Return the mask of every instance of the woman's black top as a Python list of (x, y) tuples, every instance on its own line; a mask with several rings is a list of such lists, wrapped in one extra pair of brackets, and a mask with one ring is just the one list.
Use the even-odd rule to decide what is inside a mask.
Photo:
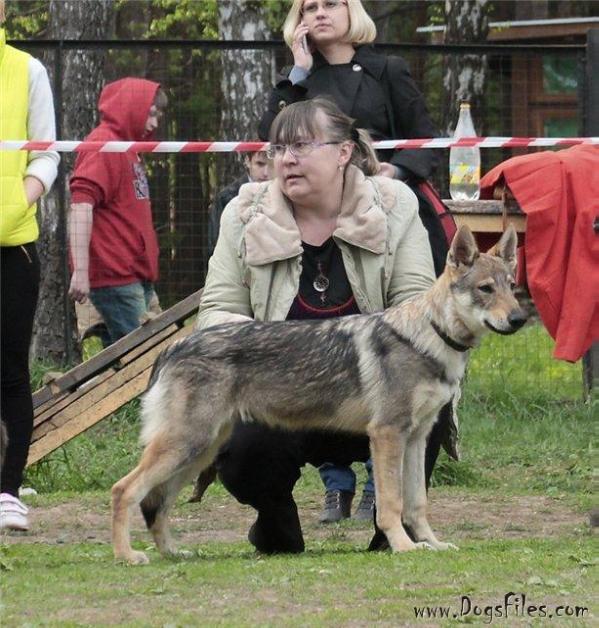
[(286, 320), (331, 318), (352, 314), (358, 314), (359, 312), (344, 266), (341, 251), (331, 237), (320, 246), (316, 246), (303, 242), (302, 269), (300, 276), (299, 291), (291, 306)]

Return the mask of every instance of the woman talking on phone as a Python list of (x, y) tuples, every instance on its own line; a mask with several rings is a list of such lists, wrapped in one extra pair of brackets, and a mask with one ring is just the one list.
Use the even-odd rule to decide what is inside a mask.
[[(284, 69), (269, 98), (268, 109), (258, 126), (261, 139), (268, 139), (270, 127), (276, 115), (290, 103), (322, 96), (332, 99), (345, 114), (354, 118), (357, 127), (366, 129), (374, 140), (436, 137), (438, 133), (429, 115), (422, 95), (411, 76), (406, 62), (401, 57), (379, 54), (370, 44), (376, 39), (376, 26), (359, 0), (293, 0), (283, 28), (284, 39), (293, 53), (294, 66)], [(403, 181), (410, 186), (418, 198), (420, 217), (428, 232), (437, 276), (442, 272), (448, 249), (447, 238), (431, 200), (434, 190), (423, 184), (432, 174), (438, 163), (437, 151), (405, 149), (394, 151), (379, 151), (380, 167), (378, 174)], [(327, 467), (320, 470), (327, 492), (321, 521), (334, 521), (348, 516), (351, 492), (330, 490), (346, 483), (351, 470)], [(445, 407), (430, 437), (427, 453), (427, 485), (442, 442), (454, 454), (453, 438), (455, 434), (450, 407)]]

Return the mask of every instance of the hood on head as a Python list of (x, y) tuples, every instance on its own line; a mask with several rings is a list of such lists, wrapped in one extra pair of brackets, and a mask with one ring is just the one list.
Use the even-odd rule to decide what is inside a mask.
[(106, 84), (100, 95), (98, 108), (101, 115), (102, 123), (107, 125), (123, 140), (135, 141), (151, 139), (145, 132), (145, 125), (152, 105), (160, 85), (150, 80), (129, 77)]

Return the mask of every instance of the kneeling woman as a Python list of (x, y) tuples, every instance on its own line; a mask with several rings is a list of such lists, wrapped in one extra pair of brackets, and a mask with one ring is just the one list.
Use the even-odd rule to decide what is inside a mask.
[[(317, 98), (289, 105), (276, 117), (271, 128), (269, 156), (274, 160), (275, 179), (269, 182), (245, 184), (223, 212), (218, 242), (210, 262), (197, 324), (198, 328), (249, 318), (264, 321), (312, 318), (317, 319), (380, 311), (429, 288), (435, 276), (428, 236), (418, 216), (418, 202), (412, 191), (400, 181), (376, 175), (381, 170), (366, 133), (353, 127), (353, 121), (328, 100)], [(241, 502), (253, 506), (259, 513), (248, 537), (257, 549), (266, 553), (304, 551), (304, 542), (292, 490), (306, 462), (318, 466), (325, 462), (345, 465), (369, 459), (368, 437), (336, 432), (290, 432), (239, 422), (231, 439), (217, 458), (217, 468), (224, 485)], [(438, 452), (438, 443), (427, 452), (427, 480)], [(287, 359), (302, 362), (302, 346)], [(323, 363), (319, 378), (327, 378), (327, 364)]]

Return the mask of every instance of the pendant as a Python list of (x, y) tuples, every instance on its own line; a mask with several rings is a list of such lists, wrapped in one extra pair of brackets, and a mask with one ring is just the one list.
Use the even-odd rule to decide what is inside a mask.
[(321, 273), (314, 279), (313, 286), (316, 291), (320, 293), (324, 292), (328, 289), (329, 285), (329, 281), (327, 277), (326, 277)]
[(317, 265), (317, 269), (319, 274), (316, 277), (313, 282), (313, 286), (316, 291), (320, 293), (325, 293), (329, 286), (329, 281), (327, 277), (323, 274), (322, 267), (322, 263), (318, 261)]

